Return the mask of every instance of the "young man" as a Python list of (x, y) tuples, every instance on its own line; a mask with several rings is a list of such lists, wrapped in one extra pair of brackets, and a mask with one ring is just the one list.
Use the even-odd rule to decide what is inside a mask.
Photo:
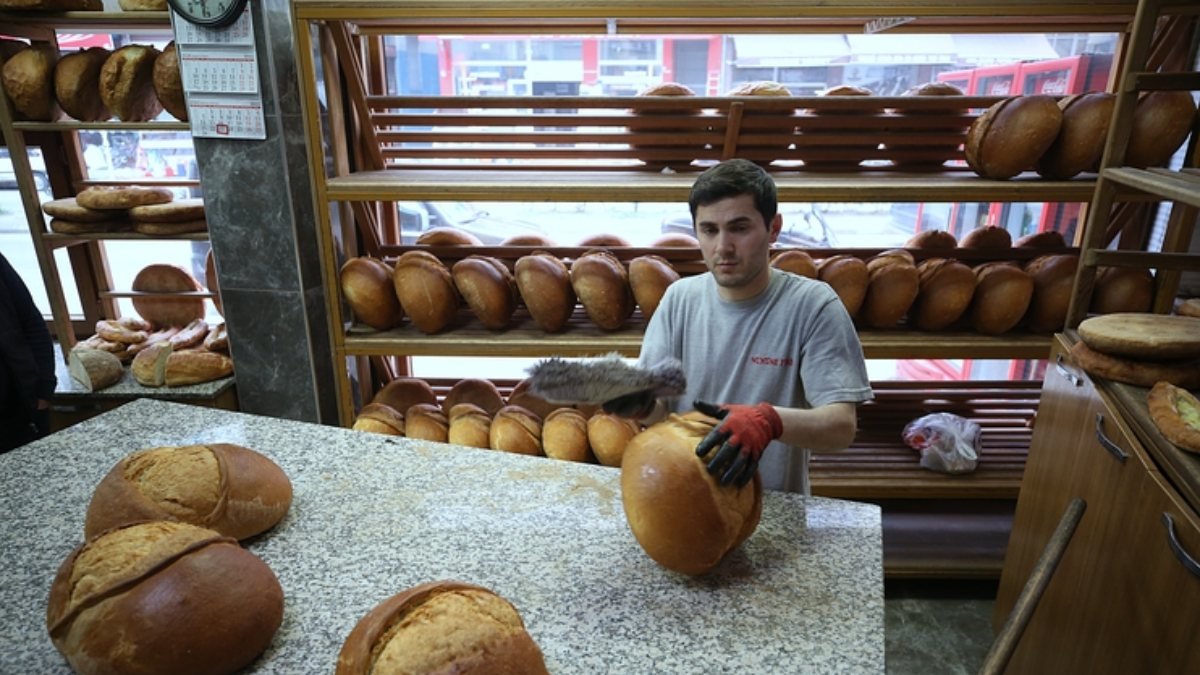
[(855, 325), (829, 285), (777, 270), (769, 266), (770, 248), (781, 230), (775, 182), (767, 172), (750, 161), (733, 159), (706, 170), (697, 179), (688, 198), (694, 226), (708, 273), (678, 280), (668, 288), (644, 336), (638, 365), (649, 367), (671, 356), (681, 361), (687, 378), (687, 392), (679, 399), (661, 400), (636, 395), (608, 402), (606, 410), (652, 423), (669, 413), (696, 408), (723, 421), (696, 449), (699, 456), (718, 449), (708, 468), (725, 484), (746, 484), (761, 462), (763, 487), (809, 493), (807, 466), (809, 451), (836, 451), (850, 446), (856, 431), (856, 403), (873, 398)]

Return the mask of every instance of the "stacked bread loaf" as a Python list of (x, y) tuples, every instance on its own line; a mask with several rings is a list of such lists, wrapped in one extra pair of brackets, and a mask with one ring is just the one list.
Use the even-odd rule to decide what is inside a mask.
[(165, 188), (125, 185), (121, 186), (95, 186), (87, 188), (74, 197), (51, 200), (42, 204), (43, 212), (51, 218), (49, 226), (51, 231), (62, 234), (84, 234), (134, 231), (151, 236), (173, 235), (208, 231), (203, 200), (198, 198), (176, 200), (172, 192)]
[(1118, 313), (1087, 318), (1076, 327), (1080, 340), (1070, 350), (1071, 360), (1088, 372), (1099, 377), (1144, 387), (1151, 387), (1161, 381), (1186, 389), (1200, 387), (1200, 318), (1144, 313)]

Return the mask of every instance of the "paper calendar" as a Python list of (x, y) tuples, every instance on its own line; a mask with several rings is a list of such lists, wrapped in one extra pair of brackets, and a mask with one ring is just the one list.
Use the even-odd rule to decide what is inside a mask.
[(194, 25), (171, 13), (193, 137), (237, 139), (265, 139), (266, 135), (252, 17), (248, 8), (232, 26), (214, 29)]

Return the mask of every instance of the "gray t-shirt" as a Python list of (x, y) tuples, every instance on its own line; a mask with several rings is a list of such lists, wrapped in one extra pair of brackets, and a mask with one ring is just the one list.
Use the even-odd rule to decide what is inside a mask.
[[(669, 357), (681, 359), (688, 383), (685, 395), (666, 403), (676, 413), (691, 410), (696, 399), (718, 404), (767, 402), (783, 407), (810, 408), (837, 402), (860, 402), (873, 398), (857, 332), (840, 299), (827, 284), (773, 269), (767, 290), (752, 299), (734, 302), (721, 299), (715, 279), (708, 273), (680, 279), (669, 286), (644, 335), (639, 361), (640, 366), (652, 366)], [(764, 453), (759, 466), (765, 488), (810, 493), (807, 468), (809, 451), (774, 441)]]

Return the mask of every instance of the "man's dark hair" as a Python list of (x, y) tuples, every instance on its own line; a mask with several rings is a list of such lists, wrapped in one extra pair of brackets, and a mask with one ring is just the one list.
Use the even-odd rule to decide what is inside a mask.
[(765, 224), (769, 229), (778, 209), (777, 192), (774, 180), (767, 171), (751, 161), (735, 158), (720, 163), (702, 172), (693, 185), (688, 200), (692, 219), (694, 225), (698, 207), (708, 205), (727, 198), (748, 194), (753, 196), (756, 209), (762, 216)]

